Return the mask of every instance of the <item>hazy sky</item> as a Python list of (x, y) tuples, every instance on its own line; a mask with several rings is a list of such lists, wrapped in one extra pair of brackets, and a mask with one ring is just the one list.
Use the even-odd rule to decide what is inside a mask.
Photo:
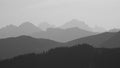
[(19, 24), (24, 22), (29, 21), (37, 25), (38, 24), (41, 22), (46, 21), (52, 24), (59, 25), (61, 25), (68, 21), (70, 21), (72, 19), (76, 19), (84, 21), (89, 25), (91, 26), (95, 26), (95, 25), (107, 28), (120, 27), (120, 0), (0, 0), (0, 27), (4, 26), (8, 24), (12, 24), (19, 25)]

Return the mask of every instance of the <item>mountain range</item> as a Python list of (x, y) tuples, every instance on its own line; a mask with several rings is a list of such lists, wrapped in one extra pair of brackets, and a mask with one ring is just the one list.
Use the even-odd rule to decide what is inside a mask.
[(42, 38), (49, 39), (61, 42), (65, 42), (70, 41), (75, 39), (84, 37), (94, 35), (98, 33), (87, 31), (82, 29), (76, 28), (63, 29), (57, 28), (51, 28), (46, 31), (42, 32), (34, 33), (29, 36), (31, 36), (35, 38)]
[(73, 40), (66, 43), (66, 45), (72, 46), (76, 44), (82, 44), (86, 43), (92, 45), (93, 47), (100, 48), (120, 48), (120, 32), (103, 32), (105, 33), (101, 33), (99, 34), (86, 37)]
[(54, 28), (57, 27), (46, 22), (42, 22), (44, 23), (40, 23), (38, 27), (42, 30), (45, 31), (50, 28)]
[[(61, 29), (63, 28), (52, 26), (54, 25), (50, 25), (47, 23), (43, 23), (39, 25), (41, 26), (38, 26), (38, 27), (33, 24), (29, 22), (25, 22), (18, 26), (13, 25), (9, 25), (5, 27), (0, 29), (0, 39), (5, 38), (11, 37), (15, 37), (23, 35), (31, 36), (35, 38), (42, 38), (54, 40), (60, 42), (65, 42), (70, 41), (75, 39), (84, 37), (92, 35), (94, 35), (97, 33), (95, 32), (89, 31), (86, 29), (82, 29), (85, 27), (81, 27), (81, 29), (76, 26), (72, 27), (71, 25), (71, 28)], [(72, 20), (72, 24), (75, 24), (76, 23), (75, 19), (73, 22)], [(69, 23), (71, 23), (70, 21)]]
[(74, 19), (70, 21), (61, 26), (60, 27), (60, 28), (65, 29), (79, 27), (77, 28), (81, 29), (89, 31), (92, 31), (92, 27), (91, 29), (84, 21), (80, 21), (76, 19)]
[(84, 21), (80, 21), (76, 19), (74, 19), (70, 21), (59, 27), (59, 28), (63, 29), (74, 28), (78, 27), (76, 28), (82, 29), (87, 31), (96, 32), (105, 32), (107, 30), (104, 28), (99, 26), (91, 27), (87, 25)]
[(30, 22), (26, 22), (24, 23), (17, 27), (18, 26), (13, 25), (9, 25), (0, 29), (0, 37), (2, 40), (2, 38), (15, 37), (23, 35), (29, 35), (29, 34), (41, 31), (40, 29), (31, 23)]
[(29, 36), (25, 36), (13, 37), (4, 39), (0, 39), (0, 58), (7, 58), (23, 54), (30, 53), (40, 53), (44, 51), (46, 51), (52, 48), (61, 47), (69, 47), (80, 44), (89, 44), (96, 48), (120, 48), (120, 41), (119, 43), (120, 38), (119, 35), (120, 37), (120, 32), (107, 32), (99, 34), (86, 37), (77, 39), (67, 42), (62, 43), (47, 39), (43, 39), (35, 38)]
[(49, 50), (49, 49), (57, 47), (65, 46), (70, 47), (68, 46), (73, 46), (79, 44), (84, 44), (84, 43), (92, 45), (93, 47), (100, 48), (119, 48), (120, 42), (120, 32), (118, 31), (111, 31), (102, 33), (98, 33), (87, 30), (80, 28), (76, 27), (76, 26), (63, 29), (64, 28), (53, 27), (55, 28), (50, 27), (44, 28), (48, 30), (42, 30), (41, 28), (37, 27), (31, 23), (30, 22), (26, 22), (17, 27), (18, 26), (10, 25), (9, 25), (5, 27), (0, 29), (0, 58), (7, 58), (19, 55), (33, 52), (34, 53), (38, 53)]
[[(101, 47), (101, 44), (112, 38), (112, 37), (116, 35), (117, 32), (105, 32), (103, 33), (102, 33), (95, 35), (90, 36), (82, 38), (80, 38), (67, 42), (67, 46), (68, 44), (70, 46), (71, 44), (71, 46), (77, 44), (82, 44), (86, 43), (98, 48), (99, 47)], [(103, 45), (103, 47), (104, 47), (104, 46)]]

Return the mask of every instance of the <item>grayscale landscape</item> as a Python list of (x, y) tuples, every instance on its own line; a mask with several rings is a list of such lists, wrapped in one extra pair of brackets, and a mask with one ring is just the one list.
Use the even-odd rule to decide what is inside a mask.
[(118, 0), (64, 0), (0, 0), (0, 68), (120, 68), (120, 19), (119, 21), (120, 13), (120, 8), (119, 10), (120, 5), (120, 1)]

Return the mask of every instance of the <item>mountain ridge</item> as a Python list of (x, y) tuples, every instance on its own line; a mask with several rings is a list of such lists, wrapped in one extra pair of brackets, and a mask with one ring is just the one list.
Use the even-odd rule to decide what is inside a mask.
[(5, 38), (11, 37), (15, 37), (23, 35), (26, 35), (31, 36), (35, 38), (42, 38), (54, 40), (60, 42), (65, 42), (70, 41), (75, 39), (84, 37), (96, 34), (96, 32), (89, 31), (84, 29), (81, 29), (77, 27), (73, 27), (65, 29), (64, 29), (57, 27), (53, 27), (49, 26), (44, 28), (47, 30), (43, 30), (39, 28), (41, 27), (38, 27), (33, 24), (29, 22), (26, 22), (22, 23), (22, 24), (18, 26), (10, 25), (0, 29), (0, 39)]
[(75, 39), (76, 40), (69, 41), (65, 44), (70, 45), (72, 45), (70, 46), (77, 44), (75, 43), (80, 44), (86, 43), (94, 46), (95, 47), (100, 47), (100, 45), (115, 35), (117, 33), (111, 32), (103, 32), (105, 33), (101, 33), (99, 34), (93, 35), (86, 37)]
[(37, 38), (43, 38), (50, 39), (60, 42), (65, 42), (79, 38), (85, 37), (88, 36), (97, 34), (98, 33), (88, 31), (83, 29), (80, 29), (76, 27), (75, 28), (63, 29), (57, 28), (53, 28), (46, 30), (48, 31), (42, 32), (34, 33), (29, 36), (31, 36)]
[(42, 39), (37, 39), (32, 37), (26, 36), (21, 36), (17, 37), (13, 37), (5, 39), (0, 39), (0, 46), (1, 44), (0, 49), (0, 57), (3, 58), (7, 58), (22, 54), (31, 53), (32, 52), (37, 53), (41, 53), (39, 52), (45, 51), (51, 48), (62, 46), (62, 43), (57, 42), (52, 40), (44, 39), (40, 38)]
[(72, 20), (68, 22), (61, 26), (60, 27), (60, 28), (65, 29), (72, 28), (76, 27), (82, 29), (89, 31), (93, 30), (86, 24), (85, 23), (84, 21), (80, 21), (76, 19), (72, 19)]
[(120, 31), (118, 32), (112, 37), (100, 45), (103, 47), (103, 46), (107, 48), (119, 48), (120, 46)]

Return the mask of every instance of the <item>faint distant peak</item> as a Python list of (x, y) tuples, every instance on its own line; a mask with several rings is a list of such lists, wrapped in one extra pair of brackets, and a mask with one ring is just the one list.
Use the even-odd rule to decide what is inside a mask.
[(80, 21), (76, 19), (74, 19), (70, 21), (61, 26), (60, 28), (65, 29), (76, 27), (80, 28), (78, 29), (83, 29), (89, 31), (91, 31), (91, 29), (84, 21)]
[(12, 24), (5, 26), (8, 27), (18, 27)]
[(37, 27), (35, 25), (29, 22), (25, 22), (23, 23), (18, 27), (28, 26), (32, 26)]
[(45, 31), (50, 28), (55, 28), (55, 26), (48, 23), (48, 22), (44, 22), (40, 24), (39, 27), (41, 29)]
[(47, 22), (43, 22), (39, 24), (41, 25), (45, 25), (49, 26), (50, 24)]
[[(74, 28), (69, 28), (64, 30), (68, 30), (75, 31), (73, 30), (78, 31), (83, 29), (79, 29), (78, 27), (72, 27)], [(84, 31), (85, 31), (85, 30), (84, 29)]]
[(84, 21), (80, 21), (76, 19), (72, 19), (72, 20), (66, 23), (65, 25), (73, 25), (77, 26), (82, 25), (86, 25)]
[(104, 28), (99, 26), (95, 26), (93, 29), (93, 32), (105, 32), (108, 31)]
[(5, 26), (8, 27), (18, 27), (12, 24)]
[(40, 30), (38, 27), (33, 24), (29, 22), (24, 22), (26, 23), (23, 23), (18, 27), (22, 30), (28, 31), (27, 30), (31, 32), (32, 30), (32, 32)]
[(43, 27), (48, 27), (52, 25), (47, 22), (42, 22), (44, 23), (40, 23), (39, 26), (40, 27), (45, 26)]
[(29, 22), (24, 22), (26, 23), (22, 23), (19, 27), (19, 30), (22, 31), (23, 35), (27, 35), (25, 34), (29, 35), (27, 34), (32, 34), (32, 33), (41, 31), (38, 27), (33, 24)]
[(109, 32), (119, 32), (120, 30), (119, 28), (112, 28), (114, 29), (110, 29)]
[[(82, 21), (76, 19), (72, 19), (70, 22), (76, 23), (81, 23), (86, 24), (84, 23), (86, 22)], [(69, 22), (68, 22), (68, 23), (69, 23)]]
[(14, 29), (18, 28), (18, 27), (12, 24), (8, 25), (0, 29)]

